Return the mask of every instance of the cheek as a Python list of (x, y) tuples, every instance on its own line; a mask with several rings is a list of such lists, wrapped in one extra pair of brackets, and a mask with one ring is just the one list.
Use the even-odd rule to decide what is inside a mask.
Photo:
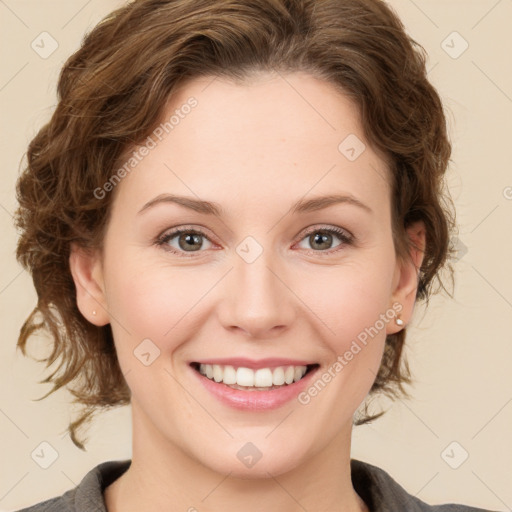
[[(113, 320), (112, 327), (120, 342), (120, 350), (133, 349), (146, 338), (153, 340), (162, 352), (172, 353), (179, 345), (194, 337), (195, 331), (199, 332), (215, 306), (209, 293), (216, 286), (228, 288), (215, 290), (217, 295), (232, 297), (238, 287), (231, 288), (228, 282), (218, 283), (226, 269), (204, 265), (169, 266), (160, 256), (152, 258), (137, 251), (127, 250), (106, 262), (108, 305)], [(317, 331), (313, 335), (332, 354), (340, 355), (349, 350), (353, 340), (363, 341), (385, 336), (385, 324), (378, 319), (390, 307), (389, 300), (390, 283), (382, 277), (391, 274), (392, 258), (387, 258), (381, 250), (378, 258), (372, 252), (360, 257), (348, 257), (338, 265), (311, 265), (292, 268), (282, 268), (281, 274), (291, 291), (286, 297), (298, 308), (294, 321), (297, 325), (288, 326), (292, 331), (300, 326)]]
[[(321, 339), (329, 355), (322, 373), (318, 375), (310, 389), (306, 390), (299, 402), (306, 404), (316, 400), (316, 396), (321, 394), (323, 398), (315, 405), (321, 409), (320, 402), (322, 402), (326, 416), (336, 410), (340, 416), (339, 421), (343, 423), (354, 412), (369, 391), (379, 370), (385, 343), (387, 325), (394, 321), (395, 312), (391, 307), (390, 298), (393, 258), (386, 259), (381, 252), (380, 259), (370, 258), (339, 267), (329, 275), (318, 273), (306, 283), (298, 295), (308, 297), (307, 304), (319, 319), (318, 324), (324, 334)], [(309, 288), (309, 295), (299, 295), (305, 293)], [(388, 281), (382, 276), (389, 276)]]
[(334, 435), (338, 428), (349, 420), (368, 394), (380, 367), (386, 336), (386, 326), (393, 321), (394, 310), (389, 307), (389, 291), (373, 272), (365, 272), (361, 267), (339, 271), (336, 283), (331, 278), (315, 282), (324, 285), (322, 294), (317, 287), (312, 299), (316, 303), (313, 308), (327, 328), (321, 330), (326, 334), (320, 338), (328, 354), (320, 371), (310, 385), (298, 397), (299, 403), (314, 410), (316, 415), (326, 426), (326, 436)]
[(385, 336), (386, 326), (389, 321), (385, 316), (386, 311), (391, 319), (392, 311), (390, 301), (390, 279), (386, 280), (381, 276), (390, 275), (390, 267), (385, 261), (379, 262), (374, 260), (349, 264), (332, 269), (328, 273), (316, 272), (301, 284), (297, 280), (297, 285), (300, 289), (299, 296), (306, 297), (306, 304), (324, 325), (325, 338), (333, 350), (339, 355), (349, 348), (352, 340), (357, 339), (364, 341), (365, 337)]
[[(186, 324), (189, 328), (196, 312), (200, 310), (199, 301), (212, 285), (215, 276), (202, 274), (191, 267), (186, 267), (171, 269), (160, 262), (140, 262), (140, 258), (128, 256), (124, 258), (119, 257), (107, 270), (108, 305), (112, 320), (112, 328), (122, 342), (121, 349), (132, 348), (144, 339), (148, 338), (155, 342), (162, 352), (168, 352), (173, 350), (178, 338), (178, 334)], [(198, 325), (193, 321), (191, 325)]]
[(159, 263), (140, 265), (134, 261), (126, 265), (119, 259), (116, 267), (112, 267), (110, 274), (110, 283), (109, 308), (112, 320), (111, 322), (118, 360), (134, 399), (149, 417), (158, 417), (161, 410), (168, 411), (180, 403), (181, 421), (187, 421), (188, 410), (194, 410), (187, 395), (183, 396), (182, 390), (169, 375), (174, 374), (173, 357), (179, 354), (180, 347), (193, 338), (203, 323), (197, 316), (201, 309), (198, 301), (211, 286), (210, 279), (205, 279), (187, 269), (175, 269), (163, 268)]

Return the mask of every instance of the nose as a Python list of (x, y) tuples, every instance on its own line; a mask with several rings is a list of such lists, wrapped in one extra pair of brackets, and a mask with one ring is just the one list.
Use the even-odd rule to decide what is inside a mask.
[(238, 330), (253, 338), (265, 339), (277, 336), (292, 325), (297, 312), (296, 298), (287, 284), (286, 273), (283, 269), (283, 265), (276, 264), (276, 259), (272, 257), (270, 250), (265, 250), (256, 260), (250, 263), (235, 254), (234, 259), (234, 267), (227, 277), (224, 290), (224, 299), (220, 303), (218, 313), (220, 321), (225, 328), (232, 331)]

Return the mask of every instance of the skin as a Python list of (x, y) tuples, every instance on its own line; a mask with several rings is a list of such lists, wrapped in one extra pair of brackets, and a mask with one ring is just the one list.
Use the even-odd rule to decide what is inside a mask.
[[(356, 511), (368, 509), (352, 487), (349, 464), (353, 414), (369, 392), (379, 366), (386, 336), (401, 329), (392, 319), (307, 406), (293, 400), (275, 410), (260, 412), (237, 411), (211, 397), (194, 375), (187, 362), (216, 357), (291, 357), (319, 362), (321, 375), (349, 348), (352, 341), (397, 302), (403, 306), (400, 315), (406, 325), (413, 312), (422, 252), (413, 250), (407, 263), (397, 259), (392, 241), (389, 176), (385, 161), (365, 141), (357, 108), (330, 84), (305, 73), (278, 75), (263, 73), (240, 85), (224, 79), (200, 78), (187, 83), (174, 97), (163, 116), (165, 120), (192, 95), (199, 104), (118, 184), (102, 252), (87, 252), (74, 245), (69, 261), (77, 289), (77, 303), (82, 314), (97, 326), (111, 323), (118, 357), (132, 394), (133, 448), (131, 468), (104, 491), (108, 512), (146, 510), (251, 511)], [(175, 254), (154, 243), (156, 238), (172, 227), (184, 226), (205, 232), (201, 249)], [(176, 204), (162, 203), (138, 214), (143, 205), (164, 192), (217, 202), (225, 212), (221, 219)], [(335, 193), (352, 195), (371, 208), (372, 213), (344, 202), (304, 214), (288, 211), (296, 201)], [(334, 236), (320, 249), (305, 231), (311, 227), (340, 227), (355, 238), (349, 245)], [(349, 161), (337, 148), (348, 134), (356, 134), (367, 148), (355, 161)], [(150, 366), (143, 365), (132, 352), (147, 337), (162, 351)], [(251, 235), (264, 250), (254, 262), (248, 264), (235, 250), (246, 237)], [(261, 451), (263, 457), (249, 469), (235, 455), (249, 441)], [(424, 247), (425, 228), (420, 221), (407, 231), (419, 247)], [(179, 251), (179, 235), (167, 244)]]

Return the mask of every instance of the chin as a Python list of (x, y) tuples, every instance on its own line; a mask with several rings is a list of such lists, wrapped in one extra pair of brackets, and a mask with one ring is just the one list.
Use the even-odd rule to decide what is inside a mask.
[(295, 446), (291, 443), (285, 445), (281, 443), (273, 443), (262, 438), (253, 442), (247, 440), (241, 441), (230, 439), (229, 443), (218, 443), (219, 449), (212, 449), (211, 445), (195, 455), (198, 462), (211, 470), (221, 474), (230, 474), (232, 478), (249, 479), (255, 479), (268, 478), (289, 472), (302, 463), (306, 457), (306, 452), (303, 447)]

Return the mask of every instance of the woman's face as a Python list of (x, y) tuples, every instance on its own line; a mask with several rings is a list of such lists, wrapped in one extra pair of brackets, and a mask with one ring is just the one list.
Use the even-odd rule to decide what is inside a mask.
[[(134, 452), (160, 454), (177, 452), (215, 471), (248, 477), (283, 473), (304, 462), (321, 459), (332, 449), (348, 448), (353, 414), (370, 389), (380, 365), (386, 334), (398, 331), (394, 318), (399, 310), (405, 321), (414, 304), (416, 274), (401, 272), (392, 243), (389, 176), (384, 161), (367, 145), (355, 106), (327, 83), (302, 72), (282, 76), (265, 74), (240, 86), (219, 78), (197, 79), (183, 87), (163, 116), (164, 124), (146, 140), (146, 149), (136, 148), (138, 161), (117, 186), (102, 256), (93, 260), (88, 293), (78, 291), (80, 309), (95, 323), (111, 323), (120, 364), (132, 393)], [(233, 389), (219, 379), (244, 385), (280, 386), (274, 390)], [(301, 380), (286, 383), (301, 376), (301, 365), (309, 370)]]

